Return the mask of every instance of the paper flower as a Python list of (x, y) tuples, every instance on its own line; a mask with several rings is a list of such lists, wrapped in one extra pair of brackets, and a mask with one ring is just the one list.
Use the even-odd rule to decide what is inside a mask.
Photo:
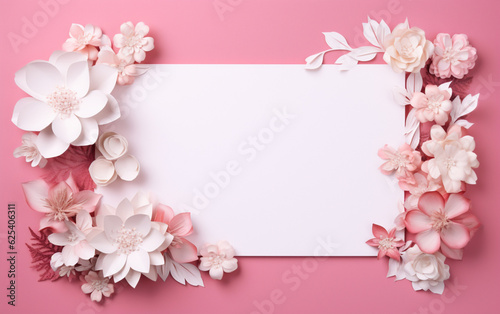
[(477, 52), (475, 48), (469, 45), (468, 37), (464, 34), (455, 34), (451, 38), (449, 34), (439, 33), (434, 42), (435, 47), (431, 65), (429, 69), (430, 73), (442, 78), (448, 78), (452, 76), (461, 79), (474, 67), (477, 56)]
[(91, 301), (100, 302), (103, 296), (108, 297), (114, 292), (114, 287), (112, 283), (109, 283), (109, 278), (105, 278), (100, 274), (93, 271), (90, 271), (87, 275), (83, 276), (82, 281), (86, 282), (81, 287), (82, 291), (86, 294), (90, 294)]
[(121, 157), (127, 153), (128, 147), (128, 142), (126, 138), (114, 132), (106, 132), (100, 136), (96, 144), (99, 151), (107, 160), (115, 160)]
[(432, 254), (428, 254), (421, 251), (418, 246), (415, 245), (404, 252), (402, 257), (404, 266), (405, 278), (412, 282), (412, 285), (415, 291), (422, 290), (426, 291), (429, 290), (434, 293), (438, 294), (442, 294), (444, 290), (444, 281), (450, 278), (449, 266), (444, 263), (446, 257), (438, 251)]
[(192, 233), (193, 229), (190, 213), (182, 213), (175, 215), (172, 209), (168, 206), (159, 203), (154, 210), (153, 220), (167, 224), (168, 226), (167, 232), (173, 236), (172, 243), (168, 246), (168, 250), (175, 261), (179, 263), (187, 263), (198, 260), (197, 250), (196, 246), (184, 238)]
[(421, 92), (415, 92), (411, 100), (411, 104), (416, 110), (415, 115), (418, 120), (422, 123), (433, 121), (440, 125), (444, 125), (448, 120), (449, 114), (452, 110), (451, 95), (448, 91), (439, 89), (438, 86), (432, 85), (427, 85), (425, 88), (425, 94)]
[(96, 185), (101, 186), (106, 186), (113, 182), (117, 179), (117, 175), (112, 161), (108, 160), (101, 156), (92, 162), (89, 168), (89, 172), (92, 179)]
[(396, 229), (397, 228), (393, 228), (389, 233), (385, 228), (376, 224), (372, 224), (372, 231), (375, 238), (370, 239), (366, 243), (371, 246), (379, 248), (379, 250), (377, 258), (382, 258), (380, 257), (386, 256), (399, 261), (400, 259), (400, 254), (398, 248), (404, 245), (404, 241), (401, 239), (395, 237)]
[(89, 213), (82, 209), (76, 216), (76, 224), (68, 220), (64, 221), (68, 230), (63, 233), (52, 233), (48, 238), (51, 243), (60, 246), (64, 246), (61, 253), (62, 261), (66, 266), (75, 266), (80, 259), (88, 260), (95, 255), (95, 249), (89, 245), (86, 236), (92, 230), (92, 219)]
[(87, 56), (89, 60), (97, 60), (98, 51), (97, 47), (101, 46), (101, 40), (102, 32), (100, 28), (96, 26), (89, 24), (84, 27), (78, 24), (72, 24), (69, 34), (70, 36), (63, 45), (63, 50), (68, 52), (75, 51), (81, 52)]
[(23, 183), (23, 190), (28, 204), (33, 210), (47, 214), (45, 218), (41, 219), (40, 224), (40, 229), (49, 228), (56, 232), (64, 232), (68, 230), (65, 221), (72, 217), (76, 216), (80, 211), (84, 210), (90, 213), (94, 211), (102, 195), (87, 190), (79, 191), (71, 175), (67, 180), (51, 187), (43, 180), (39, 180)]
[(25, 156), (27, 162), (31, 162), (31, 166), (34, 167), (38, 166), (42, 168), (47, 164), (47, 160), (41, 155), (37, 148), (36, 143), (37, 135), (31, 132), (29, 132), (22, 135), (22, 145), (14, 150), (13, 154), (16, 159), (20, 157)]
[(399, 181), (399, 185), (401, 189), (410, 193), (405, 200), (404, 207), (410, 210), (418, 208), (418, 200), (420, 196), (427, 192), (437, 191), (443, 188), (436, 180), (431, 178), (427, 178), (427, 174), (420, 172), (414, 174), (415, 181), (413, 184), (403, 181)]
[(117, 69), (118, 73), (117, 82), (120, 85), (127, 85), (132, 84), (137, 76), (144, 74), (148, 70), (148, 66), (142, 65), (134, 64), (134, 60), (132, 55), (128, 56), (125, 56), (121, 54), (115, 54), (115, 52), (110, 49), (104, 49), (99, 52), (98, 58), (96, 64), (106, 64), (111, 66)]
[(409, 28), (408, 20), (396, 26), (392, 32), (386, 39), (384, 43), (385, 51), (383, 58), (385, 62), (389, 64), (395, 72), (400, 73), (404, 71), (407, 72), (417, 73), (424, 67), (427, 60), (432, 54), (434, 49), (433, 45), (430, 41), (426, 40), (424, 31), (416, 27)]
[(406, 229), (410, 232), (416, 234), (415, 241), (423, 252), (428, 253), (433, 253), (439, 250), (442, 242), (451, 249), (460, 249), (466, 246), (470, 239), (470, 233), (467, 227), (455, 218), (469, 211), (469, 200), (460, 194), (451, 194), (446, 202), (439, 192), (428, 192), (421, 196), (418, 203), (418, 210), (412, 210), (407, 213), (405, 219)]
[(132, 56), (135, 61), (139, 63), (145, 59), (145, 52), (151, 51), (154, 47), (154, 41), (152, 37), (145, 37), (149, 31), (149, 27), (142, 22), (137, 23), (135, 28), (131, 21), (126, 23), (122, 24), (120, 28), (121, 34), (116, 34), (113, 39), (115, 47), (119, 48), (119, 54), (125, 57)]
[(387, 161), (383, 164), (379, 168), (384, 175), (389, 175), (395, 172), (397, 178), (407, 181), (411, 183), (414, 182), (413, 172), (417, 170), (421, 163), (421, 156), (419, 152), (415, 151), (407, 144), (403, 144), (397, 151), (390, 146), (386, 145), (378, 151), (378, 156), (383, 159)]
[(116, 101), (110, 94), (116, 83), (117, 70), (107, 65), (97, 65), (90, 68), (86, 56), (76, 52), (66, 52), (56, 51), (51, 56), (49, 61), (35, 61), (31, 62), (16, 73), (15, 80), (17, 85), (32, 97), (24, 98), (18, 101), (14, 109), (12, 122), (21, 129), (28, 131), (41, 131), (35, 143), (43, 157), (48, 158), (59, 156), (66, 151), (70, 144), (78, 146), (93, 145), (97, 139), (99, 131), (98, 125), (112, 122), (120, 116)]
[(433, 158), (423, 163), (422, 170), (428, 173), (432, 178), (436, 179), (440, 178), (447, 193), (456, 193), (462, 191), (462, 182), (469, 184), (476, 184), (477, 176), (473, 169), (479, 166), (477, 156), (473, 151), (475, 147), (475, 142), (473, 137), (469, 136), (462, 136), (462, 128), (457, 125), (452, 126), (446, 133), (441, 126), (435, 125), (431, 128), (431, 140), (424, 142), (421, 148), (425, 154)]
[(226, 241), (219, 241), (216, 245), (210, 244), (205, 244), (200, 251), (201, 256), (200, 261), (199, 269), (203, 271), (209, 271), (209, 274), (212, 279), (221, 280), (224, 273), (230, 273), (234, 271), (238, 268), (237, 260), (234, 256), (235, 252), (232, 246)]

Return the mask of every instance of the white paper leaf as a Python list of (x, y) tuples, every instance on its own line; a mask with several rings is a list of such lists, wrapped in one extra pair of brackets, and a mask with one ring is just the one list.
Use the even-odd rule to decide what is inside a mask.
[(406, 122), (405, 131), (405, 135), (406, 143), (409, 144), (413, 149), (417, 148), (420, 141), (420, 123), (416, 118), (415, 114), (416, 110), (412, 109), (409, 113)]
[(353, 49), (349, 54), (350, 56), (359, 61), (369, 61), (373, 59), (376, 55), (378, 52), (382, 52), (381, 48), (374, 47), (368, 46), (363, 46), (365, 47), (361, 47)]
[(461, 126), (467, 129), (469, 129), (472, 125), (473, 127), (473, 123), (470, 122), (464, 119), (460, 119), (458, 120), (453, 124)]
[(324, 32), (325, 39), (328, 45), (334, 50), (352, 50), (352, 49), (348, 44), (345, 38), (340, 34), (336, 32)]
[(184, 285), (187, 283), (193, 286), (204, 286), (199, 269), (194, 265), (189, 263), (181, 264), (174, 261), (169, 256), (165, 254), (165, 264), (163, 267), (163, 271), (158, 273), (163, 280), (167, 279), (169, 272), (174, 280)]
[(461, 102), (459, 97), (457, 96), (452, 102), (452, 109), (450, 114), (452, 122), (456, 121), (461, 117), (465, 116), (473, 111), (477, 108), (478, 102), (479, 94), (477, 94), (473, 96), (469, 94), (462, 100)]
[(412, 98), (414, 93), (422, 91), (423, 81), (422, 77), (420, 73), (412, 73), (407, 77), (406, 87), (408, 91), (409, 99), (411, 99)]
[(393, 94), (395, 102), (399, 105), (404, 106), (409, 105), (410, 103), (410, 99), (409, 94), (407, 90), (399, 86), (394, 86), (393, 89)]
[(373, 20), (368, 17), (368, 23), (362, 23), (363, 27), (363, 34), (368, 41), (373, 45), (377, 47), (381, 48), (381, 45), (378, 40), (377, 36), (379, 25), (379, 23)]
[(336, 60), (335, 62), (336, 64), (340, 64), (340, 70), (343, 71), (349, 70), (356, 66), (358, 62), (355, 58), (351, 57), (350, 53), (346, 53), (348, 54), (343, 55)]
[(452, 94), (452, 88), (451, 90), (450, 86), (452, 82), (453, 81), (449, 81), (449, 82), (444, 83), (438, 86), (439, 90), (446, 91), (448, 92), (451, 97)]
[(390, 29), (384, 20), (381, 20), (377, 32), (377, 39), (380, 44), (382, 49), (385, 51), (384, 45), (385, 39), (386, 41), (387, 36), (391, 34), (391, 30)]
[(418, 146), (420, 142), (420, 125), (411, 133), (407, 135), (407, 144), (409, 139), (409, 145), (414, 149), (416, 149)]
[(310, 56), (305, 59), (306, 63), (306, 69), (311, 70), (316, 69), (322, 66), (325, 52), (326, 51), (313, 55)]

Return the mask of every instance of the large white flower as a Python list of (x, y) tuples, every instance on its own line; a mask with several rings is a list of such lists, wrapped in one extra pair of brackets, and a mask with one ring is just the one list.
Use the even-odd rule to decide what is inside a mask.
[(31, 62), (17, 72), (15, 76), (16, 83), (20, 88), (31, 96), (19, 100), (15, 106), (12, 121), (18, 127), (27, 131), (41, 131), (35, 143), (41, 155), (46, 158), (56, 157), (64, 153), (70, 144), (78, 146), (92, 145), (96, 142), (99, 132), (98, 125), (109, 123), (119, 118), (120, 114), (117, 102), (110, 94), (116, 85), (117, 72), (115, 68), (102, 64), (90, 67), (86, 55), (76, 52), (69, 52), (55, 51), (48, 61), (35, 61)]
[(105, 277), (113, 276), (115, 283), (125, 278), (132, 287), (136, 286), (142, 274), (153, 280), (157, 279), (156, 268), (151, 266), (163, 265), (165, 261), (161, 252), (172, 242), (173, 236), (166, 232), (168, 225), (151, 221), (152, 213), (152, 205), (144, 194), (138, 194), (133, 198), (132, 202), (125, 198), (116, 209), (105, 205), (100, 209), (96, 217), (97, 227), (89, 242), (98, 250), (102, 252), (96, 263), (96, 270), (102, 270)]

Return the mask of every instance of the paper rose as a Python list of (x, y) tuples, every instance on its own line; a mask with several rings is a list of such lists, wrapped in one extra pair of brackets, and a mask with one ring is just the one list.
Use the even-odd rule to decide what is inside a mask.
[(134, 64), (133, 56), (124, 56), (120, 54), (115, 54), (115, 52), (110, 49), (104, 49), (99, 52), (98, 58), (96, 64), (106, 64), (111, 66), (117, 69), (118, 73), (117, 82), (120, 85), (128, 85), (133, 83), (136, 77), (146, 73), (148, 67), (144, 65)]
[(97, 159), (93, 161), (89, 167), (89, 173), (93, 181), (99, 186), (104, 186), (108, 185), (116, 180), (117, 176), (113, 162), (102, 157), (98, 157)]
[(441, 78), (448, 78), (452, 76), (461, 79), (474, 67), (477, 56), (477, 52), (475, 48), (469, 45), (468, 37), (464, 34), (455, 34), (451, 38), (449, 34), (439, 33), (434, 42), (435, 47), (431, 65), (430, 64), (429, 72)]
[(409, 28), (408, 20), (396, 26), (392, 32), (386, 39), (384, 43), (385, 51), (383, 57), (384, 61), (390, 65), (396, 73), (406, 72), (417, 73), (424, 67), (427, 60), (432, 54), (434, 49), (433, 45), (430, 41), (426, 40), (424, 31), (416, 27)]
[(29, 132), (22, 135), (22, 145), (14, 150), (13, 154), (16, 159), (20, 157), (25, 156), (26, 162), (31, 162), (31, 166), (34, 167), (38, 166), (42, 168), (47, 164), (47, 160), (41, 155), (37, 148), (36, 143), (37, 135), (31, 132)]
[(126, 155), (121, 157), (115, 161), (115, 167), (117, 175), (123, 180), (127, 181), (131, 181), (135, 179), (138, 175), (140, 171), (140, 165), (138, 161), (134, 156), (130, 155)]
[(416, 110), (415, 115), (418, 120), (422, 123), (433, 121), (440, 125), (444, 125), (448, 120), (448, 116), (452, 109), (452, 104), (450, 100), (451, 94), (446, 90), (440, 90), (436, 85), (427, 85), (425, 88), (425, 94), (421, 92), (415, 92), (411, 100), (411, 104)]
[(139, 63), (145, 59), (145, 52), (151, 51), (154, 47), (154, 41), (152, 37), (145, 37), (149, 31), (149, 27), (142, 22), (137, 23), (135, 28), (131, 21), (126, 23), (122, 24), (120, 28), (121, 34), (116, 34), (113, 39), (115, 47), (119, 48), (119, 54), (125, 57), (132, 56), (135, 61)]
[(372, 231), (375, 238), (371, 239), (366, 242), (369, 246), (377, 247), (379, 250), (377, 258), (382, 258), (380, 257), (386, 256), (399, 261), (400, 259), (400, 254), (398, 248), (404, 245), (404, 241), (396, 237), (395, 238), (396, 228), (394, 228), (389, 232), (384, 228), (378, 225), (374, 224), (372, 226)]
[(102, 31), (99, 27), (89, 24), (84, 27), (78, 24), (72, 24), (69, 34), (70, 36), (63, 45), (63, 50), (69, 52), (73, 51), (77, 51), (87, 55), (89, 60), (97, 60), (98, 51), (97, 46), (98, 48), (101, 44)]
[(86, 294), (90, 294), (91, 301), (100, 302), (103, 296), (108, 297), (114, 292), (114, 287), (112, 283), (109, 283), (109, 278), (103, 278), (102, 275), (97, 273), (91, 270), (86, 276), (82, 276), (82, 281), (86, 282), (81, 287), (82, 291)]
[(97, 139), (99, 131), (98, 125), (111, 122), (119, 118), (119, 111), (116, 101), (110, 94), (116, 84), (117, 70), (107, 65), (97, 65), (90, 68), (86, 56), (80, 53), (55, 51), (51, 56), (49, 61), (35, 61), (31, 62), (16, 73), (15, 80), (17, 85), (32, 97), (24, 98), (18, 101), (14, 109), (12, 122), (21, 129), (28, 131), (41, 131), (35, 143), (43, 157), (48, 158), (59, 156), (66, 151), (70, 144), (78, 146), (93, 145)]
[(92, 219), (89, 213), (82, 209), (76, 216), (76, 224), (68, 220), (64, 221), (68, 230), (62, 233), (53, 233), (48, 236), (48, 239), (53, 245), (64, 246), (61, 253), (62, 261), (66, 266), (73, 266), (77, 264), (80, 259), (88, 260), (95, 255), (95, 249), (89, 245), (86, 236), (92, 230)]
[(154, 221), (162, 222), (168, 225), (167, 232), (173, 236), (172, 243), (168, 246), (168, 250), (175, 261), (182, 264), (198, 260), (197, 250), (196, 246), (184, 238), (191, 234), (193, 230), (190, 213), (182, 213), (175, 215), (172, 209), (168, 206), (159, 203), (154, 210), (155, 213), (153, 217)]
[(199, 269), (203, 271), (209, 271), (209, 274), (212, 279), (221, 280), (224, 273), (230, 273), (234, 271), (238, 268), (237, 260), (234, 256), (235, 252), (232, 246), (226, 241), (219, 241), (217, 245), (209, 244), (204, 245), (200, 251), (201, 256), (200, 261)]
[(96, 144), (99, 151), (107, 160), (115, 160), (121, 157), (127, 153), (128, 147), (128, 142), (126, 138), (114, 132), (106, 132), (100, 136)]
[(40, 229), (49, 228), (56, 232), (64, 232), (68, 230), (65, 221), (72, 217), (76, 216), (80, 211), (84, 210), (90, 213), (94, 211), (102, 195), (100, 195), (88, 190), (79, 191), (71, 175), (67, 180), (51, 187), (44, 180), (39, 180), (23, 183), (23, 190), (28, 204), (33, 210), (44, 213), (47, 215), (40, 222)]
[(438, 251), (432, 254), (428, 254), (421, 251), (418, 246), (415, 245), (404, 252), (402, 257), (404, 266), (404, 270), (406, 274), (405, 278), (412, 281), (412, 285), (415, 291), (422, 290), (426, 291), (429, 290), (434, 293), (438, 294), (442, 294), (444, 290), (444, 281), (450, 278), (449, 266), (444, 263), (446, 257)]
[(410, 232), (416, 234), (415, 241), (423, 252), (428, 253), (433, 253), (439, 250), (442, 241), (448, 247), (452, 249), (460, 249), (466, 246), (470, 239), (470, 233), (467, 227), (455, 218), (469, 211), (469, 200), (460, 194), (451, 194), (446, 202), (439, 192), (428, 192), (421, 196), (418, 203), (418, 210), (411, 210), (406, 215), (405, 221), (406, 229)]
[(477, 176), (473, 169), (479, 166), (477, 156), (473, 151), (475, 148), (475, 142), (473, 137), (469, 136), (462, 136), (462, 129), (459, 125), (454, 125), (446, 132), (439, 125), (434, 125), (431, 129), (431, 140), (427, 141), (422, 144), (422, 149), (425, 154), (433, 158), (423, 163), (422, 170), (429, 173), (430, 177), (436, 179), (441, 178), (446, 192), (451, 193), (456, 193), (462, 191), (462, 182), (469, 184), (476, 184)]
[(379, 168), (384, 175), (389, 175), (395, 172), (397, 178), (413, 183), (414, 179), (413, 172), (417, 170), (421, 163), (421, 156), (419, 152), (413, 150), (408, 144), (403, 144), (397, 151), (390, 146), (386, 145), (378, 151), (378, 156), (383, 159), (387, 161), (383, 164)]

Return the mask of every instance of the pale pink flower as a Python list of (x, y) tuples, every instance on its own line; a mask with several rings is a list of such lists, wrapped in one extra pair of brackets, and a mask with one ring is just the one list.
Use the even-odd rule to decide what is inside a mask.
[(22, 145), (14, 150), (13, 154), (15, 158), (18, 158), (24, 156), (26, 157), (26, 162), (31, 162), (31, 166), (34, 167), (38, 166), (42, 168), (47, 164), (47, 160), (41, 155), (36, 144), (37, 134), (29, 132), (22, 135)]
[(460, 249), (466, 246), (470, 239), (470, 234), (469, 230), (461, 221), (456, 218), (469, 211), (469, 200), (460, 194), (451, 194), (446, 202), (439, 192), (428, 192), (421, 196), (418, 203), (418, 210), (412, 210), (407, 213), (405, 219), (406, 229), (410, 232), (416, 234), (415, 241), (423, 252), (431, 254), (439, 250), (441, 243), (452, 249)]
[(104, 278), (102, 275), (92, 271), (90, 271), (87, 275), (83, 276), (82, 281), (87, 281), (81, 287), (82, 291), (86, 294), (90, 294), (91, 300), (96, 302), (100, 302), (102, 300), (102, 296), (109, 297), (114, 291), (114, 287), (112, 283), (108, 283), (110, 278)]
[(416, 209), (418, 208), (418, 200), (420, 196), (427, 192), (442, 190), (442, 186), (435, 180), (429, 177), (423, 172), (419, 172), (414, 174), (415, 181), (413, 184), (403, 181), (399, 181), (399, 185), (401, 189), (410, 193), (410, 195), (405, 199), (404, 207), (409, 210)]
[(444, 125), (448, 120), (449, 113), (451, 112), (452, 106), (450, 99), (451, 96), (449, 92), (445, 90), (441, 90), (435, 85), (427, 85), (425, 88), (425, 94), (421, 92), (415, 92), (411, 100), (411, 104), (416, 110), (415, 115), (418, 120), (422, 123), (433, 121), (440, 125)]
[(145, 37), (149, 31), (149, 27), (142, 22), (137, 23), (135, 27), (132, 22), (127, 22), (122, 24), (120, 28), (121, 34), (116, 34), (113, 39), (115, 47), (120, 49), (118, 54), (125, 57), (132, 56), (135, 61), (139, 63), (145, 59), (145, 52), (151, 51), (154, 47), (154, 41), (152, 37)]
[(217, 245), (209, 244), (205, 244), (200, 251), (201, 256), (200, 261), (199, 269), (203, 271), (209, 271), (210, 276), (212, 279), (221, 280), (224, 273), (230, 273), (234, 271), (238, 268), (237, 262), (238, 262), (236, 258), (234, 258), (235, 252), (232, 246), (226, 241), (219, 241)]
[(175, 215), (172, 209), (168, 206), (159, 203), (154, 210), (153, 221), (161, 222), (167, 224), (168, 226), (167, 232), (173, 236), (173, 239), (171, 243), (167, 248), (174, 260), (179, 263), (186, 263), (198, 260), (197, 249), (195, 245), (184, 238), (193, 232), (193, 228), (190, 213), (182, 213)]
[(397, 179), (404, 180), (413, 183), (414, 179), (413, 172), (417, 171), (421, 163), (421, 157), (420, 153), (414, 150), (407, 144), (403, 144), (397, 151), (390, 146), (386, 145), (378, 151), (378, 156), (383, 159), (387, 161), (383, 164), (379, 168), (383, 174), (389, 175), (395, 172)]
[(120, 54), (115, 54), (115, 52), (110, 49), (104, 49), (99, 52), (98, 58), (96, 64), (106, 64), (111, 66), (117, 69), (118, 71), (117, 83), (120, 85), (128, 85), (133, 83), (136, 77), (143, 74), (147, 71), (148, 67), (142, 65), (134, 64), (134, 59), (132, 55), (127, 56)]
[(396, 228), (394, 228), (389, 232), (384, 228), (376, 224), (372, 224), (372, 232), (375, 237), (367, 241), (366, 243), (371, 246), (379, 248), (378, 256), (376, 257), (380, 258), (386, 256), (399, 261), (400, 259), (400, 254), (398, 248), (404, 245), (404, 240), (400, 239), (395, 236)]
[[(453, 219), (456, 222), (464, 225), (468, 228), (471, 239), (474, 234), (480, 227), (480, 223), (477, 217), (468, 211), (467, 213), (461, 215)], [(441, 244), (441, 251), (446, 257), (457, 260), (461, 260), (463, 256), (463, 249), (453, 249), (449, 247), (443, 242)]]
[(98, 48), (101, 44), (102, 31), (99, 27), (89, 24), (84, 27), (78, 24), (72, 24), (69, 34), (70, 36), (63, 45), (63, 50), (69, 52), (73, 51), (77, 51), (87, 55), (89, 60), (97, 60), (98, 51), (97, 46)]
[(474, 67), (477, 56), (477, 52), (475, 48), (469, 45), (468, 37), (464, 34), (455, 34), (452, 38), (449, 34), (439, 33), (434, 42), (435, 47), (431, 65), (429, 69), (430, 73), (442, 78), (448, 78), (452, 76), (461, 79)]
[(25, 183), (22, 184), (27, 203), (32, 209), (47, 214), (40, 222), (40, 229), (50, 228), (55, 232), (64, 232), (68, 230), (65, 221), (72, 217), (76, 216), (80, 211), (84, 210), (90, 213), (94, 211), (102, 195), (97, 194), (92, 191), (86, 190), (79, 191), (73, 179), (71, 175), (67, 180), (51, 187), (44, 180), (38, 180)]

